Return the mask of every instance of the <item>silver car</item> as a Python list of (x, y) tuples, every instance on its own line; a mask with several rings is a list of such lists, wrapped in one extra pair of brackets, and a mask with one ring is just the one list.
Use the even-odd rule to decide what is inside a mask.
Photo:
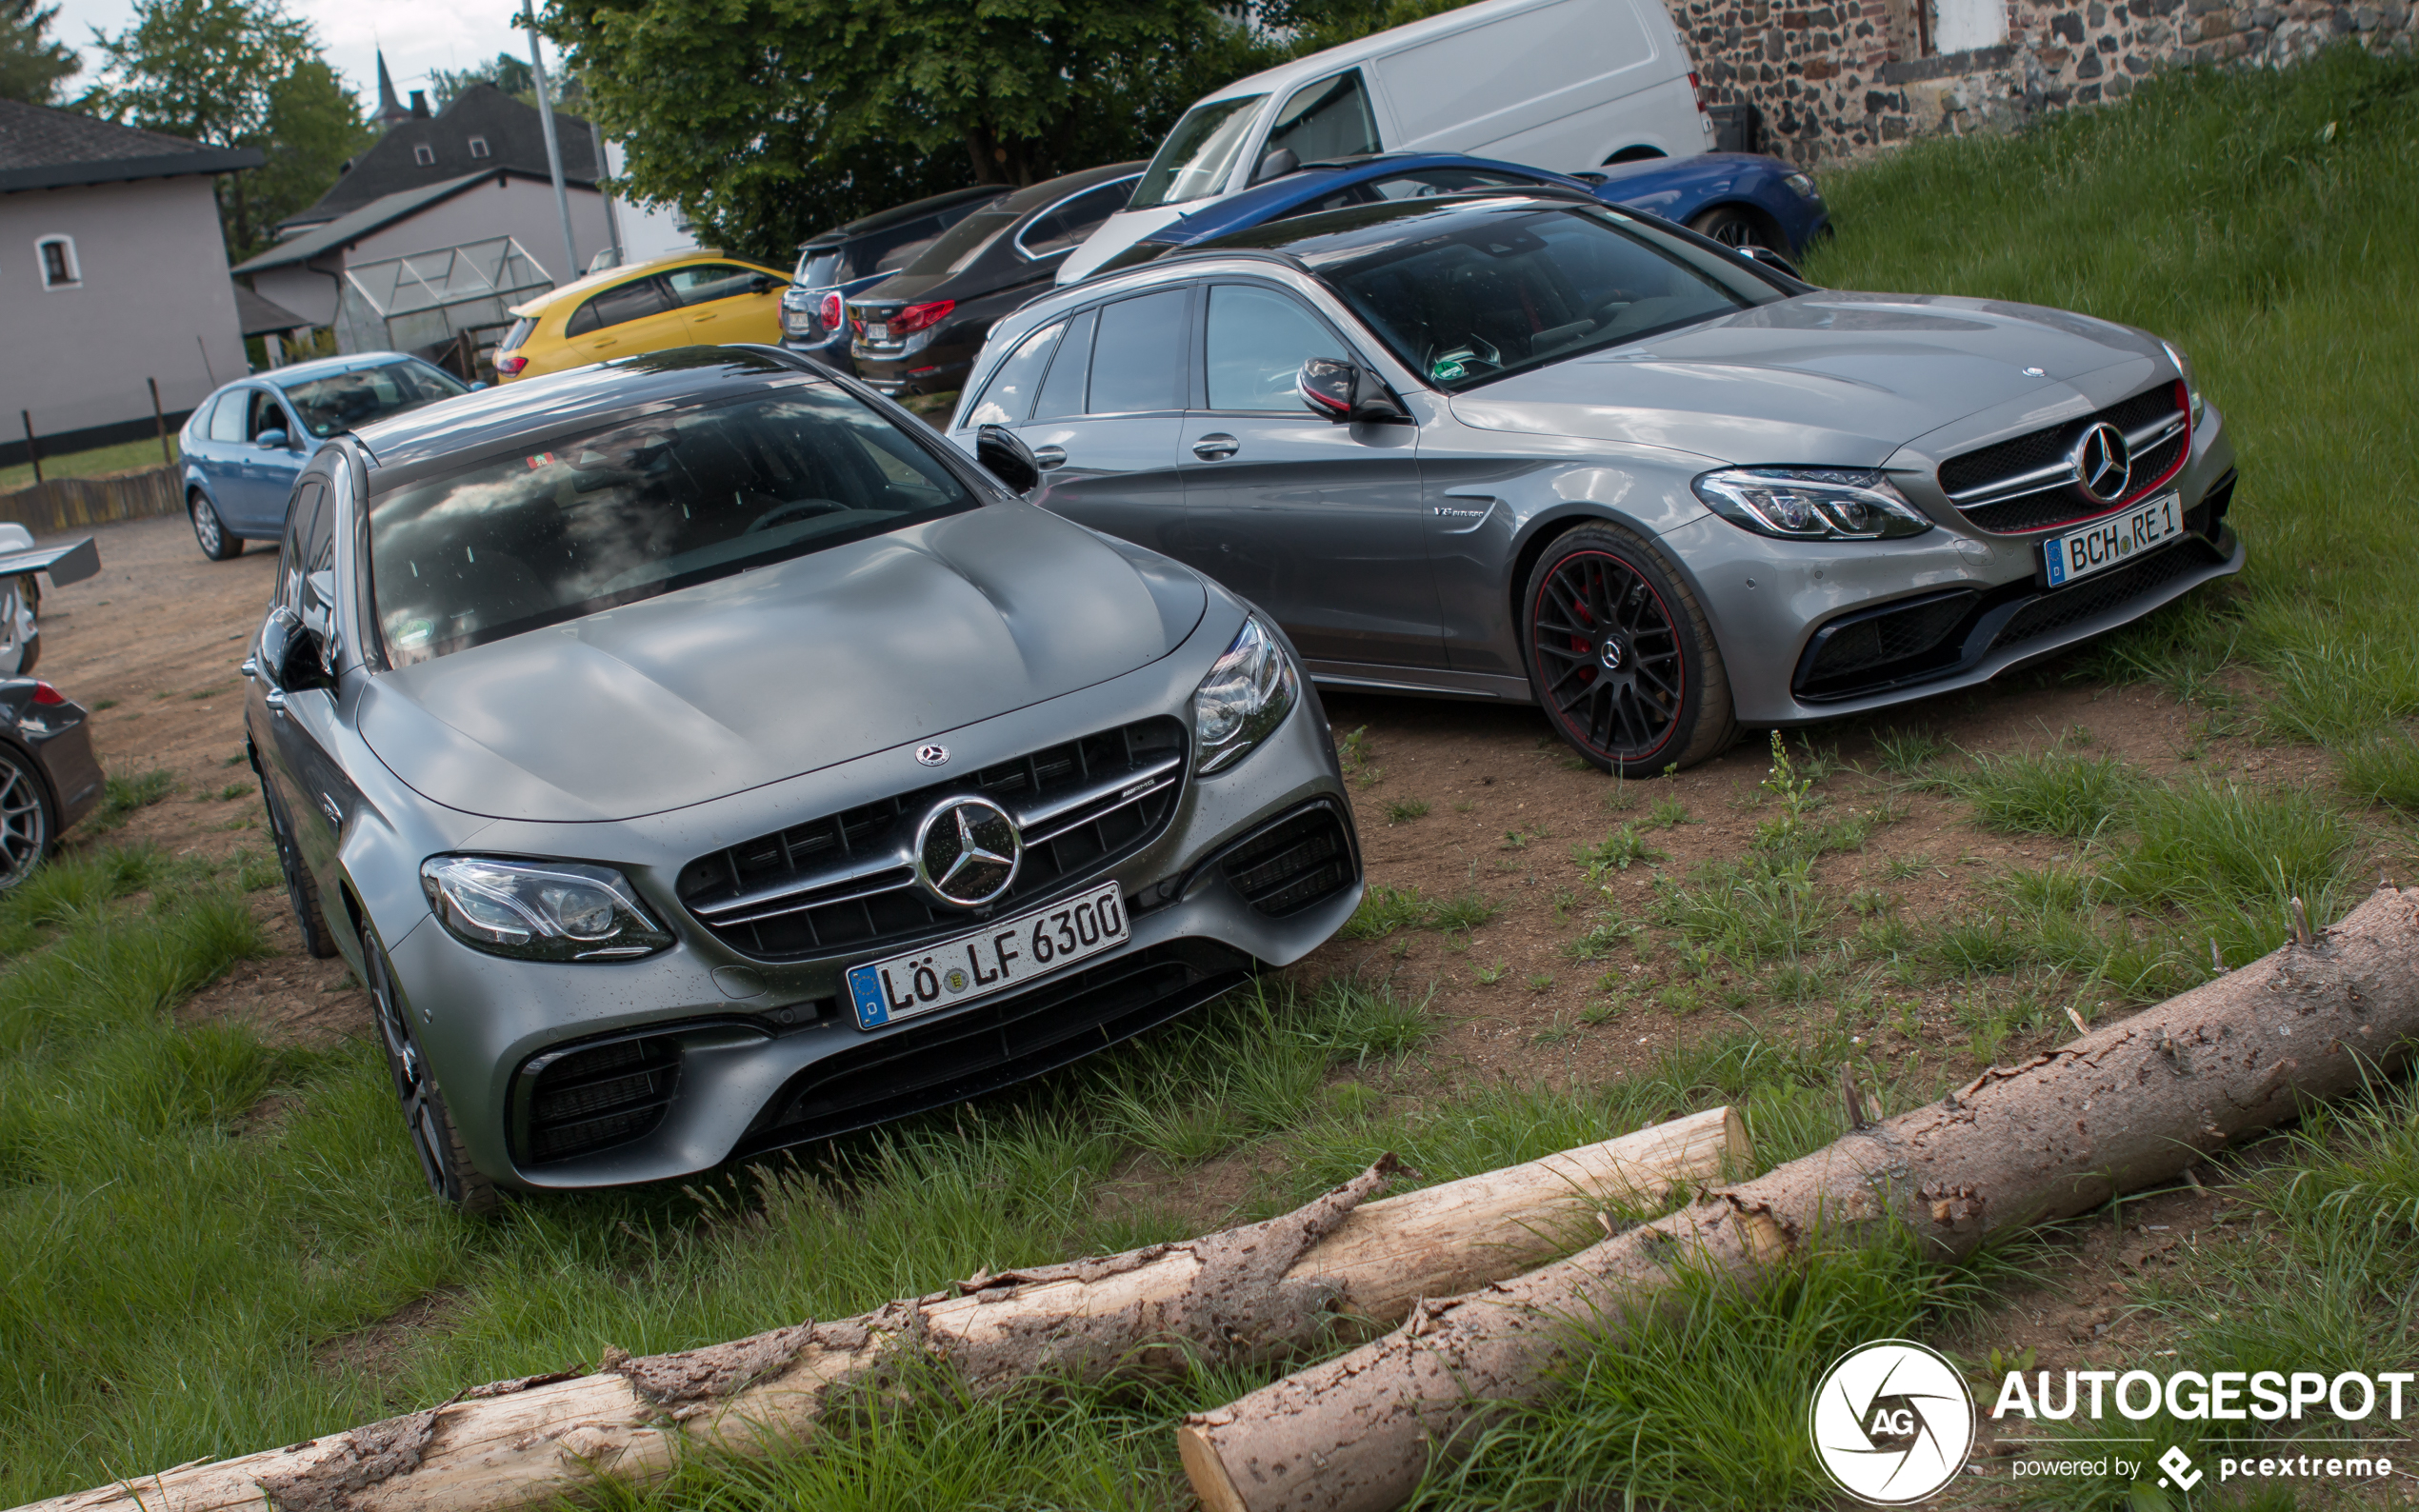
[(775, 348), (686, 348), (590, 368), (462, 399), (331, 439), (301, 474), (253, 662), (246, 726), (297, 914), (314, 954), (344, 954), (371, 991), (408, 1124), (435, 1192), (475, 1208), (501, 1187), (559, 1188), (659, 1180), (979, 1094), (1132, 1035), (1316, 946), (1349, 917), (1361, 893), (1359, 855), (1325, 717), (1279, 632), (1190, 569), (1030, 507), (886, 400)]
[(2229, 442), (2181, 353), (2146, 332), (2052, 309), (1971, 299), (1824, 291), (1652, 216), (1553, 195), (1494, 191), (1384, 204), (1272, 223), (1032, 302), (994, 328), (951, 427), (970, 448), (986, 429), (1022, 440), (1043, 468), (1035, 503), (1197, 567), (1276, 619), (1321, 685), (1542, 704), (1566, 740), (1596, 765), (1641, 776), (1718, 753), (1740, 729), (1826, 721), (1972, 685), (2129, 621), (2244, 562), (2225, 517), (2235, 481)]

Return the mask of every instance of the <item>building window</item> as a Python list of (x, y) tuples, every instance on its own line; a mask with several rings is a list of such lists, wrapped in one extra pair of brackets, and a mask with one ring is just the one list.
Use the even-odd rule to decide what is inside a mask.
[(427, 145), (418, 145), (413, 148), (415, 163), (421, 167), (433, 166), (435, 159), (432, 148)]
[(490, 156), (489, 143), (484, 136), (472, 136), (468, 139), (470, 155), (474, 159), (484, 159)]
[(61, 236), (41, 239), (36, 245), (45, 286), (54, 289), (80, 287), (80, 270), (72, 238)]

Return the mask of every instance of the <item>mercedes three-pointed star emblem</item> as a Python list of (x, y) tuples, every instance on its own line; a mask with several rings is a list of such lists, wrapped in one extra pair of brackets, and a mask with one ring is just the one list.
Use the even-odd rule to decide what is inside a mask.
[(2071, 454), (2070, 464), (2076, 486), (2087, 498), (2102, 506), (2115, 503), (2125, 495), (2130, 481), (2131, 458), (2125, 435), (2112, 425), (2103, 422), (2088, 428), (2079, 439)]
[(916, 833), (914, 865), (917, 880), (933, 898), (958, 907), (976, 908), (993, 902), (1010, 890), (1021, 861), (1023, 840), (1014, 820), (996, 802), (975, 795), (958, 794), (943, 800), (925, 816)]

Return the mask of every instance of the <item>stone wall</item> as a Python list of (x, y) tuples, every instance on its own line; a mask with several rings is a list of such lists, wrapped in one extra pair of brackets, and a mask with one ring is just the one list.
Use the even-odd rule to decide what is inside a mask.
[(2004, 43), (1945, 55), (1925, 55), (1920, 0), (1857, 0), (1803, 8), (1763, 0), (1668, 0), (1696, 61), (1709, 104), (1752, 103), (1762, 111), (1767, 149), (1807, 166), (1854, 156), (1916, 134), (2010, 129), (2040, 111), (2124, 98), (2140, 79), (2164, 66), (2203, 61), (2275, 67), (2301, 60), (2338, 39), (2355, 38), (2373, 50), (2409, 53), (2415, 41), (2411, 0), (2344, 4), (2307, 0), (2007, 0)]

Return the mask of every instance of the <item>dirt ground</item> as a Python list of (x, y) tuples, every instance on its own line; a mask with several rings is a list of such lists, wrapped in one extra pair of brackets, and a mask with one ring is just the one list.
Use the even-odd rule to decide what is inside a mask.
[[(1746, 852), (1769, 759), (1759, 733), (1700, 768), (1624, 788), (1572, 761), (1535, 709), (1335, 694), (1326, 701), (1338, 738), (1357, 733), (1352, 795), (1372, 886), (1409, 887), (1439, 901), (1476, 891), (1497, 913), (1464, 934), (1407, 929), (1379, 942), (1332, 942), (1292, 970), (1306, 982), (1349, 971), (1428, 996), (1445, 1027), (1429, 1057), (1442, 1089), (1482, 1079), (1606, 1079), (1643, 1065), (1681, 1039), (1751, 1023), (1794, 1034), (1806, 1011), (1757, 1000), (1716, 971), (1729, 1005), (1682, 1017), (1621, 997), (1622, 976), (1641, 970), (1626, 952), (1597, 965), (1571, 960), (1567, 948), (1602, 905), (1570, 850), (1669, 800), (1686, 806), (1688, 820), (1649, 831), (1666, 859), (1615, 874), (1609, 901), (1634, 916), (1656, 877)], [(256, 783), (243, 757), (241, 657), (267, 601), (276, 556), (266, 543), (225, 564), (204, 560), (180, 517), (98, 528), (103, 572), (44, 601), (40, 673), (95, 711), (95, 741), (104, 766), (121, 777), (165, 768), (179, 784), (171, 798), (133, 814), (112, 842), (149, 841), (174, 854), (226, 855), (269, 845)], [(2060, 680), (2054, 668), (1904, 709), (1878, 727), (1923, 728), (1962, 747), (2007, 751), (2068, 739), (2166, 774), (2188, 767), (2269, 785), (2316, 779), (2325, 754), (2211, 737), (2195, 712), (2143, 686), (2114, 689)], [(1959, 1345), (1973, 1354), (2034, 1348), (2044, 1368), (2103, 1359), (2141, 1343), (2124, 1288), (2143, 1269), (2171, 1263), (2223, 1211), (2223, 1197), (2189, 1187), (2125, 1205), (2122, 1216), (2077, 1225), (2059, 1263)], [(1864, 849), (1824, 858), (1818, 878), (1889, 893), (1910, 920), (1969, 908), (1991, 872), (2065, 856), (2060, 843), (1987, 834), (1949, 801), (1906, 792), (1877, 774), (1869, 729), (1810, 731), (1813, 751), (1843, 763), (1819, 787), (1834, 807), (1884, 815)], [(239, 965), (182, 1009), (187, 1018), (235, 1017), (312, 1044), (370, 1032), (367, 1002), (340, 962), (304, 958), (281, 891), (252, 899), (282, 954)], [(1975, 1066), (1944, 988), (1887, 990), (1873, 1049), (1918, 1073)], [(1178, 1178), (1181, 1206), (1229, 1209), (1250, 1186), (1261, 1156), (1241, 1152)], [(2061, 1029), (2006, 1042), (2002, 1061), (2068, 1037)]]

